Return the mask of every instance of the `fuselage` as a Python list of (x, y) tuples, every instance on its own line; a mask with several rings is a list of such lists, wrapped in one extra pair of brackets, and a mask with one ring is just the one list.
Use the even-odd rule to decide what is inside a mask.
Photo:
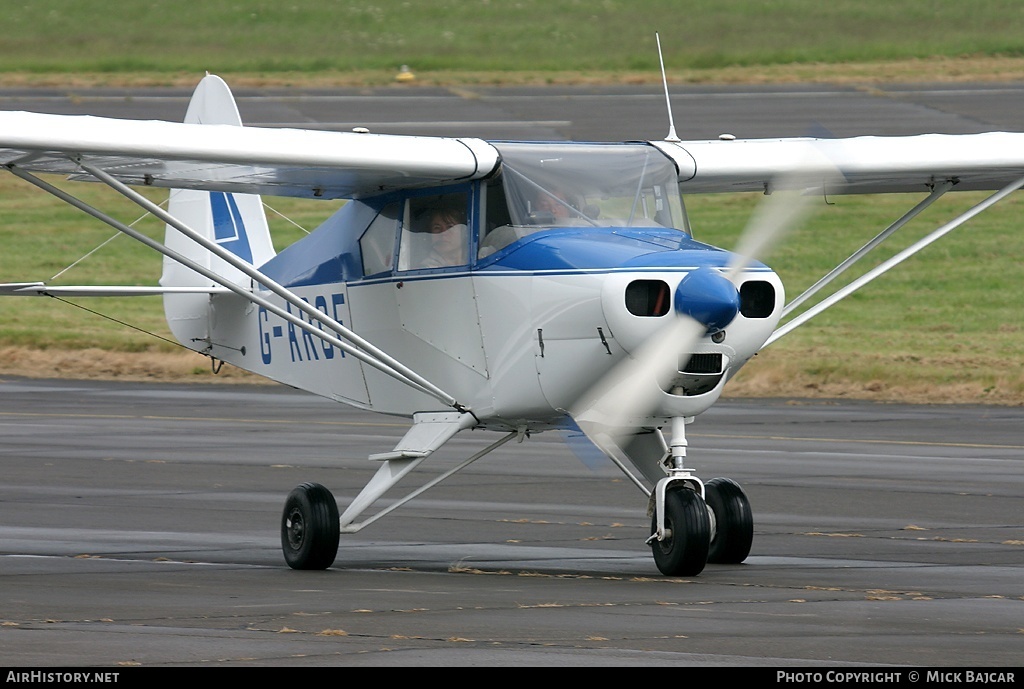
[[(485, 427), (542, 429), (563, 426), (572, 403), (621, 360), (683, 311), (678, 284), (694, 271), (723, 272), (733, 259), (731, 253), (693, 240), (686, 230), (675, 167), (659, 150), (647, 145), (501, 144), (502, 168), (490, 179), (431, 189), (384, 194), (350, 202), (322, 226), (260, 267), (265, 274), (409, 366), (467, 406)], [(404, 415), (441, 408), (436, 399), (408, 387), (310, 335), (265, 309), (247, 306), (235, 294), (212, 297), (212, 340), (231, 343), (224, 358), (257, 373), (340, 401), (386, 413)], [(737, 278), (739, 312), (726, 326), (710, 328), (684, 355), (670, 380), (658, 381), (660, 402), (652, 418), (697, 415), (715, 402), (727, 380), (758, 350), (777, 324), (783, 299), (782, 283), (768, 267), (753, 263)]]

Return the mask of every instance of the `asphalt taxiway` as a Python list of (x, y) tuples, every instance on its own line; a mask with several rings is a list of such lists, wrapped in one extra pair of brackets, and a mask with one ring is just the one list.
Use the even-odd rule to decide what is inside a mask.
[[(0, 665), (13, 666), (541, 665), (832, 666), (852, 664), (934, 666), (1015, 666), (1020, 660), (1024, 622), (1024, 409), (1003, 407), (883, 405), (857, 402), (725, 400), (691, 425), (691, 461), (703, 476), (732, 476), (748, 491), (755, 512), (755, 543), (747, 562), (737, 566), (711, 565), (697, 578), (663, 577), (644, 543), (649, 527), (644, 496), (609, 466), (582, 463), (556, 433), (510, 444), (357, 534), (344, 536), (337, 561), (325, 572), (291, 571), (280, 554), (279, 518), (287, 491), (306, 480), (324, 483), (344, 506), (375, 468), (366, 456), (390, 449), (406, 429), (402, 420), (360, 412), (280, 386), (184, 385), (9, 379), (0, 382), (0, 451), (4, 478), (0, 491)], [(494, 439), (489, 433), (460, 435), (416, 474), (432, 476)]]
[[(377, 133), (472, 137), (512, 140), (630, 141), (663, 139), (668, 132), (669, 117), (662, 85), (655, 84), (523, 87), (469, 85), (453, 88), (413, 85), (323, 88), (233, 88), (242, 119), (246, 125), (347, 131), (360, 126)], [(999, 130), (1020, 131), (1024, 124), (1024, 83), (927, 83), (910, 84), (860, 84), (670, 85), (673, 119), (683, 140), (713, 139), (726, 132), (738, 138), (805, 136), (838, 137), (924, 134), (929, 133), (967, 134)], [(182, 121), (192, 89), (174, 88), (0, 88), (0, 110)]]

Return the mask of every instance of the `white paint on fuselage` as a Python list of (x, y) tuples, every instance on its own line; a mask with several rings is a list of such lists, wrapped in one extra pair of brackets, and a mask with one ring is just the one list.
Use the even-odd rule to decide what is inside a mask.
[[(597, 381), (669, 319), (676, 317), (674, 310), (662, 317), (641, 317), (628, 313), (621, 294), (633, 279), (662, 279), (673, 289), (688, 271), (606, 271), (545, 273), (468, 271), (449, 275), (303, 287), (294, 291), (325, 314), (334, 317), (471, 408), (483, 425), (492, 428), (514, 428), (525, 425), (538, 430), (566, 423), (566, 410)], [(346, 403), (384, 413), (407, 416), (417, 412), (443, 410), (442, 404), (328, 345), (263, 308), (247, 305), (234, 294), (213, 297), (211, 325), (215, 356), (265, 376)], [(753, 319), (738, 315), (719, 344), (704, 336), (692, 351), (721, 353), (731, 373), (754, 355), (776, 326), (784, 295), (777, 275), (763, 270), (749, 273), (749, 279), (767, 280), (776, 287), (776, 307), (771, 317)], [(728, 376), (714, 389), (691, 397), (660, 393), (661, 407), (651, 418), (696, 415), (712, 406)]]

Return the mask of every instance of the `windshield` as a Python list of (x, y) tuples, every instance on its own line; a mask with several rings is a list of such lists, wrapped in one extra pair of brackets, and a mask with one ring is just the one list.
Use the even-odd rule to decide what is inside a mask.
[(654, 147), (641, 144), (495, 143), (502, 157), (501, 175), (488, 187), (486, 219), (480, 252), (482, 258), (521, 237), (544, 228), (573, 226), (670, 228), (685, 226), (675, 164)]

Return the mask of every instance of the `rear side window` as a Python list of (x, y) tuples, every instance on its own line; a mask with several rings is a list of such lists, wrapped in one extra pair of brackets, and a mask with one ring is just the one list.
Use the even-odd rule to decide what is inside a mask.
[(401, 206), (397, 202), (386, 205), (372, 222), (360, 240), (360, 250), (364, 275), (373, 275), (391, 271), (393, 266), (399, 214)]

